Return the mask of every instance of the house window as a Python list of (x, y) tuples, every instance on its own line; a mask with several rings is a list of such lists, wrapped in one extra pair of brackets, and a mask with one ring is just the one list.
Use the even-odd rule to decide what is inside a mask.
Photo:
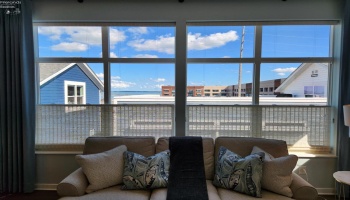
[(85, 82), (78, 82), (70, 81), (66, 81), (64, 82), (65, 94), (65, 104), (85, 104), (86, 102), (86, 86)]
[(324, 97), (325, 95), (324, 86), (304, 86), (304, 91), (305, 97)]

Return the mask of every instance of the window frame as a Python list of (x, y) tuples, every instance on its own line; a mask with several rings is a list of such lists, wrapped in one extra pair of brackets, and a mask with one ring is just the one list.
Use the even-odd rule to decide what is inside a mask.
[[(222, 22), (223, 25), (255, 25), (254, 57), (250, 58), (187, 58), (186, 53), (187, 49), (186, 45), (187, 37), (187, 26), (192, 25), (217, 25), (221, 22), (194, 22), (180, 21), (174, 22), (163, 23), (166, 25), (171, 25), (175, 27), (175, 58), (111, 58), (109, 55), (109, 43), (108, 39), (110, 26), (127, 25), (133, 26), (138, 25), (157, 24), (159, 23), (69, 23), (34, 23), (34, 39), (36, 62), (36, 66), (39, 63), (54, 63), (58, 62), (65, 63), (77, 62), (90, 63), (103, 63), (104, 73), (105, 78), (104, 83), (105, 87), (104, 98), (106, 104), (111, 104), (110, 71), (110, 64), (115, 63), (171, 63), (175, 65), (175, 85), (177, 92), (175, 96), (175, 113), (176, 121), (174, 131), (176, 136), (185, 136), (186, 123), (188, 123), (186, 113), (187, 101), (187, 82), (185, 77), (187, 77), (187, 65), (197, 63), (231, 63), (235, 64), (244, 63), (249, 63), (253, 64), (254, 74), (252, 84), (252, 105), (259, 106), (260, 70), (262, 63), (302, 63), (324, 62), (329, 63), (329, 67), (332, 68), (333, 60), (333, 48), (330, 48), (330, 57), (304, 58), (265, 58), (261, 57), (262, 33), (262, 26), (279, 24), (286, 25), (300, 24), (311, 25), (317, 24), (330, 25), (335, 25), (338, 21), (315, 21), (277, 22)], [(102, 58), (76, 58), (38, 57), (38, 26), (68, 26), (101, 26), (102, 38)], [(331, 92), (327, 92), (328, 105), (332, 105), (332, 99), (330, 98)], [(331, 90), (332, 79), (329, 79), (328, 86), (328, 90)], [(39, 92), (37, 89), (37, 100), (40, 100)], [(333, 39), (330, 37), (331, 47), (333, 47)], [(332, 70), (329, 70), (329, 77), (332, 77)], [(333, 32), (334, 27), (331, 27)]]
[[(73, 81), (69, 81), (65, 80), (64, 83), (64, 99), (65, 104), (72, 105), (80, 105), (77, 100), (78, 97), (83, 97), (82, 100), (83, 100), (82, 104), (86, 104), (86, 83), (84, 82)], [(83, 88), (83, 96), (78, 96), (77, 91), (77, 86), (82, 86)], [(69, 96), (68, 91), (69, 93), (68, 88), (70, 86), (74, 86), (74, 94), (73, 96)], [(74, 103), (72, 104), (69, 103), (68, 99), (69, 97), (73, 97), (74, 99)]]

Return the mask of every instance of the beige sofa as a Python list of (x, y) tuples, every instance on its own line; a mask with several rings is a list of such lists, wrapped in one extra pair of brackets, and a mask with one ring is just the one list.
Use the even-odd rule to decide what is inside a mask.
[[(216, 187), (212, 184), (214, 176), (216, 153), (221, 145), (232, 151), (242, 156), (246, 156), (250, 154), (254, 146), (258, 146), (276, 158), (288, 155), (288, 151), (286, 143), (280, 140), (273, 140), (257, 138), (240, 137), (219, 137), (215, 139), (209, 138), (203, 138), (203, 155), (205, 167), (205, 171), (208, 194), (210, 200), (253, 199), (258, 199), (248, 195), (225, 189)], [(79, 199), (100, 199), (127, 200), (131, 199), (140, 200), (166, 200), (167, 188), (148, 190), (122, 190), (120, 185), (118, 185), (87, 194), (86, 195), (85, 190), (89, 183), (81, 168), (79, 168), (68, 176), (58, 184), (57, 191), (62, 200)], [(113, 148), (120, 145), (125, 145), (128, 150), (142, 155), (147, 157), (168, 149), (169, 147), (168, 138), (159, 138), (156, 142), (154, 137), (91, 137), (86, 140), (84, 148), (83, 154), (92, 154), (102, 152)], [(262, 190), (262, 199), (276, 199), (280, 200), (287, 199), (316, 199), (318, 195), (315, 188), (296, 174), (292, 173), (293, 182), (290, 186), (293, 194), (292, 198), (280, 195), (266, 190)]]

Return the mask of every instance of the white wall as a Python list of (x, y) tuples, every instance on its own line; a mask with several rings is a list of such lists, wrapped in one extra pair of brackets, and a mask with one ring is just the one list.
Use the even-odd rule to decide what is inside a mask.
[[(84, 3), (79, 3), (75, 0), (33, 0), (33, 22), (138, 22), (142, 21), (163, 22), (172, 22), (181, 23), (193, 21), (261, 21), (306, 20), (337, 20), (341, 19), (344, 0), (289, 0), (285, 1), (279, 0), (186, 0), (182, 4), (175, 0), (85, 0)], [(56, 153), (57, 154), (38, 154), (36, 162), (37, 164), (37, 186), (42, 189), (47, 188), (52, 188), (69, 173), (78, 167), (74, 159), (74, 155), (68, 155)], [(334, 184), (331, 173), (335, 170), (336, 159), (324, 157), (326, 158), (310, 158), (308, 161), (308, 170), (315, 173), (310, 173), (308, 178), (314, 186), (318, 188), (334, 189)], [(336, 36), (339, 46), (340, 30)], [(339, 48), (335, 52), (340, 53)], [(335, 55), (336, 58), (340, 55)]]

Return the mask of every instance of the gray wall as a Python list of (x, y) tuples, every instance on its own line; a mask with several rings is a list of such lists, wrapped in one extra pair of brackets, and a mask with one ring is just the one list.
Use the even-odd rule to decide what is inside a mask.
[[(172, 22), (181, 23), (193, 21), (271, 21), (308, 20), (340, 20), (342, 16), (344, 0), (289, 0), (285, 1), (277, 0), (186, 0), (182, 4), (175, 0), (85, 0), (83, 4), (73, 0), (33, 0), (33, 22), (137, 22), (141, 21), (164, 22)], [(74, 159), (74, 154), (37, 154), (37, 184), (38, 188), (45, 189), (55, 188), (55, 185), (67, 175), (78, 167)], [(326, 193), (334, 190), (334, 181), (331, 174), (336, 170), (336, 157), (316, 157), (314, 158), (304, 158), (299, 160), (298, 165), (306, 165), (307, 173), (307, 177), (310, 183), (320, 190)], [(340, 30), (335, 37), (338, 42), (335, 46), (336, 50), (335, 53), (339, 54)], [(335, 89), (333, 95), (338, 94)], [(337, 59), (339, 55), (334, 55)], [(336, 138), (335, 133), (332, 137)], [(338, 106), (333, 103), (332, 106)], [(332, 66), (336, 68), (340, 66)]]
[(340, 19), (342, 12), (342, 5), (341, 0), (290, 0), (286, 1), (276, 0), (185, 0), (182, 4), (175, 0), (85, 0), (84, 3), (79, 3), (75, 0), (34, 0), (33, 15), (34, 22), (61, 21), (86, 21), (91, 22), (102, 21), (106, 22), (147, 20), (156, 21), (195, 20), (232, 20), (236, 21), (263, 20), (317, 20)]

